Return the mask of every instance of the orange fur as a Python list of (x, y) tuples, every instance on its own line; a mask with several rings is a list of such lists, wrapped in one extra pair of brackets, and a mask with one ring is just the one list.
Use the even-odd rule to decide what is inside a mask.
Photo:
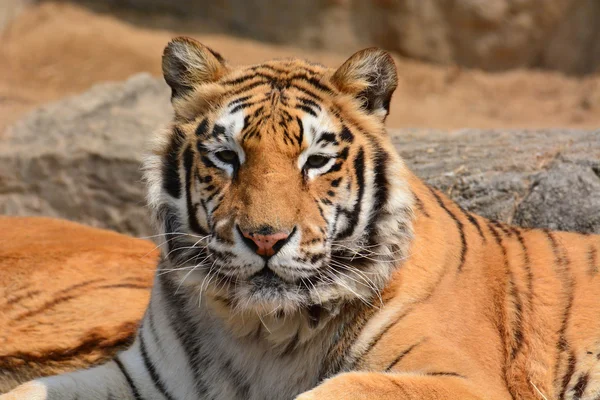
[[(548, 399), (575, 399), (579, 389), (598, 396), (600, 387), (600, 323), (597, 318), (600, 308), (598, 296), (600, 259), (592, 256), (600, 251), (600, 236), (519, 228), (473, 216), (482, 233), (468, 219), (468, 214), (441, 193), (437, 193), (448, 212), (438, 202), (431, 190), (415, 177), (410, 176), (411, 188), (421, 203), (415, 219), (415, 239), (411, 247), (409, 260), (397, 271), (386, 291), (387, 305), (367, 323), (361, 335), (366, 344), (378, 337), (377, 343), (367, 351), (357, 351), (357, 369), (376, 372), (340, 374), (298, 399), (443, 399), (450, 398), (511, 399), (542, 399), (541, 392)], [(467, 247), (466, 257), (459, 273), (461, 244), (460, 231), (448, 213), (453, 214), (462, 225)]]
[(148, 301), (157, 255), (152, 243), (111, 232), (56, 219), (40, 218), (0, 217), (0, 315), (0, 394), (29, 379), (80, 369), (103, 362), (128, 345), (133, 338)]

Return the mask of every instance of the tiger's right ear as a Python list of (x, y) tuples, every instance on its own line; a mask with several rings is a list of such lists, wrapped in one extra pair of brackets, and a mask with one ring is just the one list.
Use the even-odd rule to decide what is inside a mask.
[(176, 37), (170, 41), (163, 52), (162, 63), (163, 77), (172, 90), (172, 99), (188, 95), (197, 85), (215, 82), (229, 71), (223, 56), (197, 41), (188, 37)]

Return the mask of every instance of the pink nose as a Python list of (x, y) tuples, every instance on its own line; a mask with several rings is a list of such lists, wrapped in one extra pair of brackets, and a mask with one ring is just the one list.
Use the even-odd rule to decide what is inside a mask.
[(249, 232), (241, 231), (244, 237), (251, 240), (256, 246), (256, 254), (263, 256), (273, 256), (285, 242), (288, 238), (289, 234), (284, 232), (280, 232), (272, 234), (265, 235), (259, 234), (253, 232)]

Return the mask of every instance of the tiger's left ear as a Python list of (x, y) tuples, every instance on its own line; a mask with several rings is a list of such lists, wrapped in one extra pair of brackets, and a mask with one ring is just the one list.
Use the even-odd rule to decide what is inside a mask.
[(220, 78), (227, 73), (228, 69), (226, 62), (221, 55), (208, 47), (193, 39), (188, 37), (177, 37), (170, 41), (164, 50), (162, 61), (162, 67), (165, 80), (172, 90), (172, 99), (188, 95), (197, 86), (217, 81)]
[(365, 110), (372, 114), (379, 115), (383, 120), (388, 115), (391, 98), (397, 86), (398, 81), (395, 63), (390, 54), (378, 48), (369, 48), (360, 51), (351, 56), (332, 76), (332, 83), (342, 92), (352, 95), (361, 101)]

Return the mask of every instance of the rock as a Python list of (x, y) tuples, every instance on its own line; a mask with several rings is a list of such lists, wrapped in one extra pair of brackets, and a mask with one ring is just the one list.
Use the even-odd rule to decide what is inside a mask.
[(0, 394), (19, 384), (33, 378), (77, 369), (104, 362), (131, 342), (148, 301), (158, 254), (153, 243), (111, 232), (57, 219), (33, 217), (0, 217), (0, 318)]
[(519, 131), (466, 130), (451, 132), (427, 131), (416, 130), (412, 131), (394, 131), (394, 141), (401, 155), (416, 174), (432, 185), (441, 189), (466, 209), (489, 218), (530, 227), (540, 227), (558, 230), (600, 233), (600, 137), (600, 131), (549, 130)]
[(145, 189), (141, 181), (140, 167), (144, 151), (144, 145), (155, 130), (170, 120), (170, 96), (166, 84), (147, 75), (139, 75), (123, 83), (99, 85), (87, 92), (38, 109), (24, 119), (18, 122), (5, 133), (4, 145), (0, 147), (0, 214), (11, 215), (39, 215), (60, 217), (94, 226), (137, 235), (153, 235), (145, 208)]
[(353, 3), (357, 12), (353, 12), (354, 23), (371, 42), (410, 57), (447, 64), (455, 64), (495, 71), (521, 67), (537, 67), (554, 69), (573, 74), (594, 73), (600, 65), (600, 46), (597, 41), (600, 36), (600, 26), (594, 22), (600, 18), (600, 3), (595, 0), (464, 0), (449, 2), (434, 0), (411, 1), (407, 0), (366, 2), (357, 0)]
[[(153, 131), (169, 120), (171, 115), (168, 90), (161, 80), (145, 75), (138, 75), (123, 83), (101, 85), (80, 96), (70, 98), (37, 110), (9, 129), (0, 152), (0, 213), (10, 215), (50, 215), (135, 235), (153, 235), (144, 204), (145, 191), (141, 179), (140, 165), (144, 144)], [(403, 129), (390, 131), (398, 150), (415, 173), (433, 185), (442, 189), (467, 209), (487, 217), (534, 227), (600, 233), (600, 180), (594, 172), (600, 170), (600, 131), (547, 130), (531, 131), (496, 131), (467, 130), (451, 132)]]
[(130, 7), (146, 15), (152, 9), (161, 17), (167, 12), (182, 17), (197, 19), (196, 26), (202, 26), (202, 30), (232, 34), (247, 38), (348, 52), (359, 48), (373, 45), (383, 47), (409, 57), (446, 64), (455, 64), (495, 71), (523, 67), (537, 67), (555, 69), (574, 75), (597, 72), (600, 62), (600, 24), (596, 23), (600, 17), (600, 3), (596, 0), (419, 0), (338, 0), (293, 2), (280, 0), (226, 0), (218, 1), (156, 0), (129, 0), (125, 2), (114, 0), (79, 0), (84, 3), (106, 8), (108, 3), (117, 8)]

